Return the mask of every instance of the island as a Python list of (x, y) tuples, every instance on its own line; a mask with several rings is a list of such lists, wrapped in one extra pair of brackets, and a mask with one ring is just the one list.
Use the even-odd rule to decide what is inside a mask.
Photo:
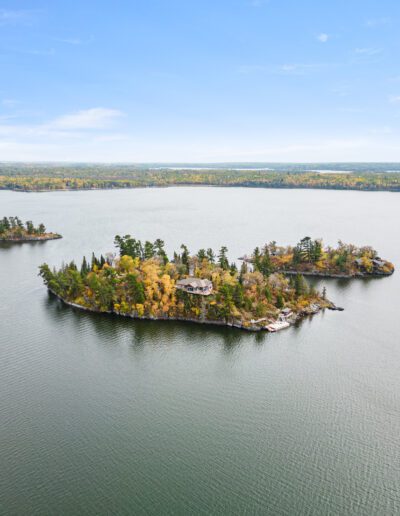
[(285, 328), (307, 316), (328, 308), (337, 308), (326, 298), (326, 289), (321, 293), (307, 283), (300, 273), (288, 279), (282, 274), (256, 267), (243, 262), (239, 270), (235, 263), (229, 263), (226, 246), (221, 247), (217, 255), (212, 249), (201, 249), (195, 254), (191, 254), (185, 244), (169, 260), (162, 240), (142, 242), (128, 235), (122, 237), (117, 235), (114, 242), (120, 253), (111, 253), (98, 257), (93, 254), (89, 261), (84, 257), (79, 268), (73, 261), (57, 269), (51, 269), (48, 264), (41, 265), (39, 272), (50, 292), (70, 306), (93, 312), (114, 314), (137, 319), (176, 320), (228, 326), (253, 331), (266, 330), (272, 332)]
[(274, 240), (261, 249), (257, 247), (250, 257), (246, 255), (240, 258), (245, 263), (251, 264), (255, 269), (265, 273), (279, 272), (288, 275), (301, 274), (307, 276), (312, 276), (344, 278), (358, 278), (388, 276), (394, 273), (394, 267), (392, 263), (381, 258), (376, 250), (369, 246), (359, 247), (339, 241), (337, 247), (324, 246), (323, 240), (305, 237), (293, 247), (289, 246), (285, 247), (278, 246)]
[(37, 227), (30, 221), (25, 222), (25, 224), (21, 221), (19, 217), (15, 216), (16, 217), (3, 217), (0, 221), (0, 241), (11, 242), (24, 242), (41, 241), (52, 240), (62, 238), (60, 234), (50, 232), (46, 232), (46, 228), (42, 222)]

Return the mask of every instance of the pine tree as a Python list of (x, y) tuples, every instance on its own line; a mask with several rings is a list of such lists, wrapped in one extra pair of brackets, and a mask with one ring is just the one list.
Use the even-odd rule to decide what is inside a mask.
[(197, 254), (197, 257), (201, 263), (205, 258), (206, 260), (207, 255), (205, 249), (200, 249)]
[(261, 256), (259, 247), (254, 248), (253, 259), (254, 270), (255, 270), (259, 271), (260, 269)]
[(86, 258), (84, 255), (80, 271), (82, 277), (85, 277), (87, 274), (89, 270), (89, 267), (86, 260)]
[(267, 277), (271, 274), (272, 268), (270, 257), (268, 249), (265, 249), (265, 253), (262, 256), (259, 262), (259, 269), (262, 274), (266, 277)]
[(208, 261), (211, 263), (215, 263), (215, 254), (211, 248), (208, 248), (206, 253)]
[(182, 243), (181, 247), (182, 251), (181, 260), (182, 264), (183, 264), (187, 267), (189, 267), (189, 258), (190, 256), (189, 251), (186, 245)]
[(218, 258), (218, 262), (220, 266), (222, 269), (227, 270), (229, 269), (229, 262), (227, 258), (227, 254), (228, 250), (227, 247), (223, 246), (222, 246), (219, 252)]
[(296, 296), (298, 297), (303, 295), (307, 293), (308, 291), (308, 287), (303, 275), (301, 274), (296, 274), (295, 279), (295, 288)]

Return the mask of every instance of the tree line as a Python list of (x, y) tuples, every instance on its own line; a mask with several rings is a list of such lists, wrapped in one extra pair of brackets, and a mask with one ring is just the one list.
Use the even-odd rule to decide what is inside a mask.
[(31, 220), (24, 222), (17, 216), (12, 217), (3, 217), (0, 221), (0, 235), (13, 235), (17, 236), (30, 235), (43, 235), (46, 233), (46, 229), (45, 224), (41, 223), (36, 227)]
[(122, 167), (110, 165), (110, 166), (87, 167), (77, 166), (64, 167), (48, 166), (25, 167), (21, 168), (16, 167), (0, 168), (0, 189), (8, 189), (20, 191), (98, 189), (131, 188), (155, 186), (161, 187), (179, 185), (235, 186), (248, 187), (283, 188), (335, 189), (369, 191), (400, 191), (400, 172), (358, 172), (344, 173), (294, 172), (290, 171), (214, 169), (204, 170), (194, 170), (190, 169), (176, 170), (164, 169), (156, 170), (131, 166)]

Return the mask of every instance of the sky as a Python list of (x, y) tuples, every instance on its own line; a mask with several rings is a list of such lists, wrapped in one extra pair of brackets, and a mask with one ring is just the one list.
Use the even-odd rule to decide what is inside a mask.
[(0, 1), (0, 161), (159, 162), (242, 162), (400, 161), (400, 0), (207, 0), (45, 0), (4, 2)]

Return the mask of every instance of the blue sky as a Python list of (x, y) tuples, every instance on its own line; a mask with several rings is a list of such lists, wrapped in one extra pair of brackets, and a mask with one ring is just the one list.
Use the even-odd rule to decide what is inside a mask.
[(152, 161), (400, 161), (400, 2), (396, 0), (151, 0), (136, 1), (72, 0), (0, 2), (0, 160), (145, 162)]

